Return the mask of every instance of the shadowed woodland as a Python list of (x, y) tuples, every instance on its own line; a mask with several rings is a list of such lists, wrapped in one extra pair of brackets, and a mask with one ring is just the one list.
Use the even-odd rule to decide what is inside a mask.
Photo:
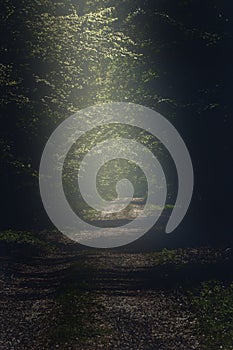
[[(1, 206), (0, 237), (0, 349), (103, 349), (202, 350), (233, 349), (232, 227), (231, 223), (233, 188), (232, 146), (233, 6), (230, 1), (168, 0), (119, 0), (7, 1), (0, 4), (1, 24), (1, 49), (0, 76), (1, 94), (0, 163)], [(194, 193), (188, 212), (177, 229), (170, 236), (164, 233), (166, 223), (174, 205), (178, 190), (176, 167), (167, 150), (156, 138), (140, 129), (115, 124), (94, 128), (75, 143), (67, 155), (63, 171), (63, 184), (66, 197), (74, 212), (79, 213), (83, 219), (101, 227), (119, 227), (134, 219), (142, 209), (146, 199), (147, 186), (144, 173), (134, 163), (122, 159), (109, 162), (102, 167), (98, 175), (97, 182), (99, 192), (105, 200), (116, 199), (116, 182), (125, 177), (131, 179), (134, 189), (134, 199), (123, 213), (110, 215), (96, 212), (85, 203), (77, 186), (77, 173), (82, 159), (93, 147), (107, 138), (127, 137), (138, 141), (147, 147), (156, 155), (166, 175), (168, 190), (166, 205), (157, 225), (135, 242), (116, 249), (92, 249), (71, 241), (58, 232), (50, 221), (43, 207), (39, 190), (39, 164), (44, 147), (51, 134), (62, 121), (83, 108), (107, 102), (131, 102), (148, 107), (160, 113), (172, 123), (181, 135), (190, 153), (194, 170)]]

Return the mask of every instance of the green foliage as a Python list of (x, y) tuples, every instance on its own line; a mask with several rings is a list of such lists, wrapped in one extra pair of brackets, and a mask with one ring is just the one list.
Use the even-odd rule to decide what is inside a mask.
[(43, 242), (37, 238), (32, 235), (32, 234), (28, 232), (24, 232), (8, 230), (9, 231), (6, 231), (0, 232), (0, 242), (13, 243), (26, 243), (34, 245), (43, 244)]
[[(161, 156), (162, 152), (160, 147), (160, 143), (156, 140), (150, 134), (144, 133), (139, 129), (113, 124), (109, 126), (95, 128), (83, 136), (79, 140), (71, 149), (66, 159), (63, 171), (63, 185), (65, 189), (66, 195), (74, 210), (87, 209), (82, 201), (81, 195), (77, 186), (77, 176), (82, 158), (87, 153), (99, 142), (103, 141), (107, 138), (116, 139), (119, 137), (125, 137), (135, 139), (144, 144), (148, 144), (157, 156)], [(106, 163), (100, 170), (97, 177), (97, 188), (102, 197), (108, 200), (111, 200), (117, 197), (116, 188), (117, 182), (123, 178), (128, 178), (132, 183), (134, 187), (134, 197), (142, 197), (146, 198), (147, 194), (147, 183), (143, 171), (133, 162), (122, 159), (118, 159)], [(114, 150), (114, 142), (112, 146)]]
[[(40, 199), (37, 180), (40, 157), (48, 137), (58, 124), (72, 113), (85, 107), (104, 102), (117, 101), (133, 102), (154, 108), (170, 119), (179, 116), (176, 120), (185, 129), (187, 118), (191, 125), (188, 129), (205, 130), (196, 117), (201, 113), (207, 114), (211, 112), (211, 124), (213, 113), (228, 120), (227, 109), (219, 100), (221, 96), (229, 100), (228, 95), (220, 88), (228, 85), (221, 76), (225, 58), (232, 56), (222, 53), (223, 47), (227, 47), (225, 39), (231, 37), (227, 14), (223, 14), (220, 5), (215, 1), (208, 0), (200, 11), (200, 3), (193, 0), (172, 2), (167, 0), (163, 1), (124, 0), (120, 1), (107, 0), (89, 1), (53, 1), (47, 0), (23, 1), (7, 0), (0, 5), (1, 27), (2, 34), (0, 71), (1, 101), (2, 109), (0, 139), (0, 161), (5, 174), (1, 180), (9, 190), (2, 193), (7, 199), (3, 209), (7, 228), (12, 221), (8, 214), (11, 210), (14, 202), (14, 217), (18, 216), (17, 212), (23, 193), (30, 208), (21, 207), (19, 211), (24, 211), (25, 218), (21, 221), (38, 223), (41, 212)], [(154, 140), (144, 138), (143, 144), (153, 146)], [(92, 137), (92, 142), (97, 142), (99, 136), (97, 132)], [(72, 173), (65, 180), (72, 182)], [(87, 149), (79, 149), (81, 153)]]
[(55, 247), (42, 240), (38, 238), (30, 232), (20, 231), (6, 230), (8, 231), (4, 231), (0, 232), (0, 243), (6, 243), (4, 244), (14, 245), (15, 247), (23, 245), (24, 246), (28, 246), (32, 248), (38, 248), (48, 253), (53, 252), (57, 249)]
[(233, 283), (228, 286), (224, 286), (220, 281), (209, 281), (203, 283), (198, 293), (192, 295), (191, 301), (191, 305), (197, 318), (198, 326), (198, 332), (201, 338), (203, 344), (203, 348), (207, 350), (228, 350), (233, 349), (233, 345), (232, 341), (233, 337)]
[(154, 263), (154, 264), (158, 265), (169, 264), (173, 264), (177, 261), (176, 260), (182, 259), (183, 255), (184, 257), (184, 253), (181, 249), (177, 250), (179, 249), (168, 249), (164, 248), (164, 249), (158, 252), (148, 254), (153, 257)]

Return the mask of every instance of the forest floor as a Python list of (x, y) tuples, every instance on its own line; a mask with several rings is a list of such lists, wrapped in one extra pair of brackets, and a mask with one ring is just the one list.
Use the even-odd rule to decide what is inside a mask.
[(233, 312), (232, 307), (233, 297), (232, 272), (233, 262), (231, 249), (216, 249), (205, 247), (167, 250), (151, 253), (122, 252), (111, 250), (83, 250), (77, 245), (54, 233), (40, 233), (39, 237), (32, 234), (15, 233), (11, 231), (0, 234), (0, 350), (54, 349), (89, 350), (95, 349), (176, 350), (213, 350), (218, 349), (229, 350), (233, 349)]

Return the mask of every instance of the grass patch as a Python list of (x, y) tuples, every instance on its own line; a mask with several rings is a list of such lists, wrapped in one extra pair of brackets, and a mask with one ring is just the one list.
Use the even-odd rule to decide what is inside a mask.
[(157, 264), (169, 264), (182, 265), (190, 263), (206, 264), (207, 263), (215, 263), (221, 261), (226, 261), (232, 259), (230, 256), (228, 258), (223, 249), (216, 249), (206, 246), (202, 247), (189, 248), (167, 249), (165, 247), (162, 251), (158, 251), (147, 254), (152, 257), (156, 265)]
[(180, 249), (168, 249), (164, 248), (162, 251), (158, 251), (151, 253), (147, 253), (148, 257), (151, 257), (153, 260), (155, 265), (159, 265), (172, 264), (176, 263), (178, 259), (178, 261), (182, 261), (183, 257), (185, 253)]
[(35, 245), (41, 244), (45, 243), (40, 240), (32, 235), (31, 233), (22, 231), (13, 231), (10, 230), (6, 231), (0, 232), (0, 242), (11, 243), (23, 243)]
[(190, 294), (191, 306), (197, 319), (197, 330), (203, 345), (203, 349), (208, 350), (229, 350), (233, 349), (233, 283), (227, 286), (218, 281), (203, 282), (200, 288), (193, 293)]
[(30, 232), (24, 231), (20, 231), (6, 230), (8, 231), (4, 231), (0, 232), (0, 243), (6, 244), (10, 246), (22, 246), (26, 247), (26, 246), (34, 248), (38, 248), (47, 252), (53, 252), (57, 249), (55, 247), (42, 240), (38, 238)]

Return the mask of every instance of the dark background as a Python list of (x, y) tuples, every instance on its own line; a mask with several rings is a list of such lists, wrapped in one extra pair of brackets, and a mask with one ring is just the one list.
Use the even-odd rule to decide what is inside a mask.
[[(65, 1), (61, 3), (43, 0), (35, 2), (17, 1), (4, 1), (1, 5), (1, 82), (2, 98), (0, 138), (1, 229), (39, 230), (52, 227), (43, 208), (39, 194), (38, 181), (38, 171), (41, 154), (46, 141), (57, 125), (74, 111), (100, 102), (121, 101), (127, 96), (127, 101), (135, 102), (155, 109), (169, 119), (180, 133), (188, 148), (193, 162), (195, 181), (193, 197), (188, 213), (173, 235), (160, 238), (159, 246), (206, 243), (213, 244), (229, 244), (232, 240), (232, 227), (231, 222), (233, 211), (232, 121), (233, 101), (232, 96), (233, 22), (233, 6), (230, 1), (197, 0), (177, 1)], [(90, 63), (91, 52), (86, 48), (79, 36), (75, 39), (81, 48), (80, 56), (74, 56), (74, 63), (68, 63), (66, 70), (66, 59), (72, 61), (69, 55), (69, 45), (74, 45), (75, 41), (66, 44), (61, 32), (66, 30), (66, 23), (71, 23), (68, 32), (78, 24), (71, 17), (76, 13), (81, 18), (90, 12), (94, 13), (112, 6), (110, 17), (118, 18), (112, 23), (105, 24), (113, 34), (121, 31), (138, 44), (131, 48), (138, 54), (143, 54), (137, 60), (129, 55), (118, 59), (106, 58), (101, 54), (102, 42), (93, 57), (94, 63)], [(96, 25), (84, 22), (77, 31), (86, 31), (87, 48), (93, 40), (93, 32), (88, 36), (88, 30)], [(152, 236), (150, 232), (136, 244), (156, 247), (158, 240), (151, 243)], [(99, 71), (104, 78), (103, 83), (97, 83)], [(48, 32), (41, 29), (48, 20)], [(61, 40), (60, 49), (54, 45)], [(55, 24), (50, 24), (51, 17)], [(106, 78), (110, 76), (110, 83)]]

